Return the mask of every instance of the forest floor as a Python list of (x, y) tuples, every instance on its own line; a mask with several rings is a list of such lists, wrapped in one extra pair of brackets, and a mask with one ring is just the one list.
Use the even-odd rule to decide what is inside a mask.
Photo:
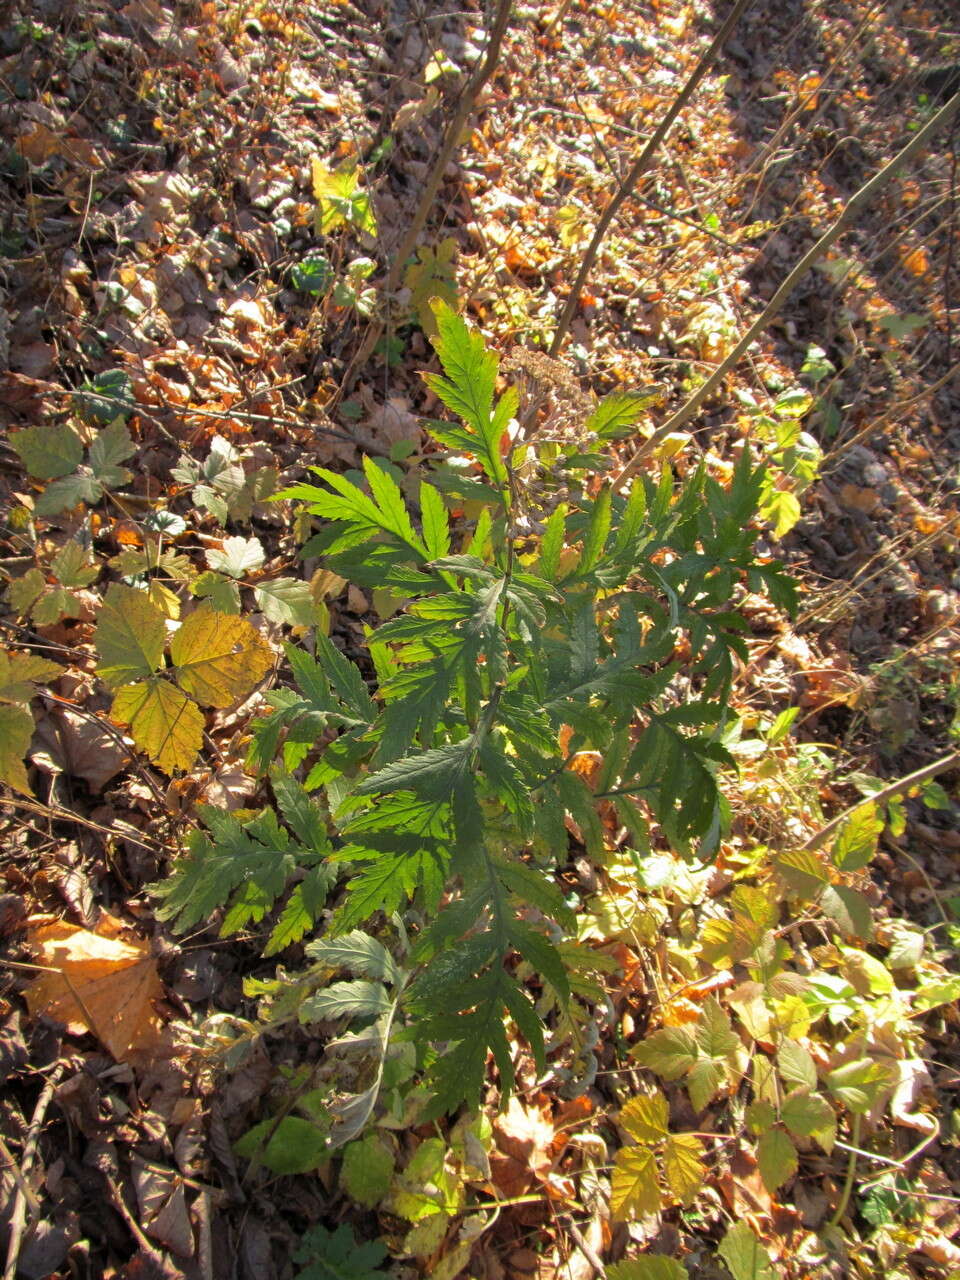
[[(727, 6), (668, 0), (516, 6), (500, 65), (483, 92), (390, 310), (386, 335), (353, 386), (341, 384), (440, 143), (443, 126), (486, 40), (476, 4), (117, 1), (11, 3), (0, 33), (0, 348), (4, 433), (0, 454), (3, 652), (53, 659), (58, 675), (30, 687), (34, 728), (21, 754), (22, 719), (4, 720), (0, 932), (9, 962), (0, 991), (0, 1221), (12, 1243), (6, 1276), (243, 1279), (377, 1275), (384, 1240), (394, 1276), (584, 1280), (641, 1251), (684, 1260), (692, 1276), (960, 1275), (959, 827), (956, 767), (889, 806), (878, 850), (856, 891), (875, 924), (787, 931), (800, 969), (823, 983), (823, 1008), (791, 1025), (804, 1054), (793, 1083), (843, 1065), (834, 1052), (855, 1004), (870, 1006), (859, 1049), (895, 1062), (895, 1087), (861, 1105), (833, 1089), (842, 1144), (793, 1133), (778, 1168), (764, 1118), (733, 1080), (698, 1108), (663, 1071), (673, 1119), (710, 1147), (696, 1193), (616, 1222), (607, 1209), (619, 1110), (655, 1079), (628, 1055), (646, 1033), (715, 1016), (755, 1030), (738, 954), (702, 947), (704, 923), (737, 917), (737, 885), (773, 883), (762, 858), (814, 835), (828, 818), (955, 748), (960, 690), (960, 336), (956, 125), (897, 177), (790, 299), (718, 397), (648, 460), (686, 473), (701, 459), (722, 480), (745, 442), (771, 459), (777, 479), (763, 546), (800, 580), (801, 612), (792, 622), (759, 595), (745, 600), (750, 657), (735, 682), (740, 774), (723, 779), (733, 816), (720, 861), (702, 873), (654, 846), (644, 883), (614, 839), (604, 869), (583, 858), (574, 824), (564, 889), (577, 896), (583, 939), (609, 959), (581, 1093), (569, 1064), (540, 1081), (526, 1062), (517, 1098), (469, 1136), (386, 1116), (373, 1143), (290, 1174), (276, 1158), (244, 1159), (244, 1134), (295, 1105), (300, 1069), (324, 1048), (300, 1029), (261, 1037), (233, 1071), (216, 1054), (257, 1007), (247, 982), (273, 975), (258, 924), (220, 937), (221, 918), (175, 937), (150, 892), (208, 804), (234, 812), (264, 803), (264, 783), (244, 769), (249, 725), (263, 694), (207, 714), (196, 765), (164, 773), (106, 718), (109, 699), (94, 671), (93, 625), (110, 582), (141, 584), (172, 621), (198, 596), (243, 604), (280, 662), (282, 639), (318, 626), (350, 654), (387, 611), (382, 601), (297, 557), (303, 533), (290, 504), (266, 501), (312, 464), (351, 470), (370, 452), (412, 479), (432, 450), (420, 422), (441, 410), (419, 375), (431, 366), (429, 297), (456, 302), (498, 353), (547, 347), (578, 262), (605, 201), (706, 46)], [(757, 0), (668, 138), (647, 183), (609, 231), (561, 357), (576, 388), (530, 364), (526, 379), (562, 418), (584, 394), (663, 387), (638, 436), (648, 435), (725, 354), (846, 200), (902, 146), (937, 106), (915, 69), (960, 51), (958, 6)], [(31, 966), (58, 967), (54, 943), (80, 948), (100, 976), (69, 1017)], [(350, 1226), (354, 1258), (293, 1257), (308, 1226)], [(66, 459), (33, 456), (15, 432), (68, 424)], [(732, 1248), (741, 1222), (763, 1247), (750, 1258)], [(142, 1023), (157, 1033), (148, 1055), (131, 1053)], [(614, 470), (640, 441), (610, 446)], [(419, 1177), (430, 1212), (409, 1207)], [(26, 702), (3, 685), (0, 711)]]

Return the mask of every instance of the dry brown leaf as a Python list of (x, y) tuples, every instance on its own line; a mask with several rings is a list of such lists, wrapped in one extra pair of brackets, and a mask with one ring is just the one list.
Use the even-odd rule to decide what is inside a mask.
[(43, 1014), (65, 1024), (73, 1035), (91, 1031), (118, 1061), (127, 1058), (131, 1053), (156, 1048), (162, 1034), (162, 1024), (152, 1004), (163, 997), (163, 986), (148, 946), (136, 939), (118, 938), (120, 922), (104, 915), (96, 933), (45, 917), (35, 917), (28, 936), (37, 954), (38, 963), (48, 969), (24, 993), (32, 1016)]

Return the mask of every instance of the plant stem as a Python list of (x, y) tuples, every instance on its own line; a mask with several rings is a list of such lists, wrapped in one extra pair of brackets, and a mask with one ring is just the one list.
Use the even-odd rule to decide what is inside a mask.
[(955, 750), (947, 755), (889, 784), (871, 796), (862, 799), (833, 818), (810, 837), (800, 848), (804, 850), (814, 850), (820, 847), (848, 818), (855, 811), (867, 803), (879, 804), (920, 784), (960, 764), (960, 750)]
[(836, 1210), (828, 1225), (832, 1227), (838, 1226), (848, 1207), (852, 1192), (856, 1169), (857, 1153), (856, 1149), (860, 1142), (861, 1114), (857, 1112), (854, 1116), (851, 1136), (852, 1140), (849, 1155), (845, 1180), (840, 1199)]
[(556, 356), (568, 331), (586, 279), (593, 267), (605, 234), (622, 205), (631, 195), (641, 177), (649, 170), (655, 154), (675, 121), (712, 65), (731, 31), (752, 0), (738, 0), (729, 15), (678, 94), (602, 213), (590, 242), (584, 254), (576, 277), (559, 320), (549, 352), (549, 356)]
[(392, 296), (396, 291), (408, 259), (412, 254), (432, 208), (447, 166), (460, 140), (461, 135), (481, 90), (496, 69), (512, 6), (512, 0), (499, 0), (497, 10), (487, 43), (485, 56), (466, 86), (444, 136), (442, 144), (403, 239), (394, 251), (382, 289), (381, 316), (370, 322), (362, 342), (343, 375), (339, 387), (325, 407), (329, 413), (351, 389), (358, 374), (368, 360), (385, 328), (384, 314)]
[(684, 426), (714, 391), (782, 307), (792, 291), (802, 278), (839, 238), (862, 210), (889, 181), (901, 167), (916, 155), (939, 128), (951, 118), (960, 106), (959, 92), (916, 133), (909, 143), (886, 165), (857, 191), (831, 226), (802, 258), (784, 280), (766, 306), (738, 343), (721, 362), (710, 376), (664, 424), (660, 427), (636, 451), (613, 482), (614, 492), (618, 491), (666, 436)]

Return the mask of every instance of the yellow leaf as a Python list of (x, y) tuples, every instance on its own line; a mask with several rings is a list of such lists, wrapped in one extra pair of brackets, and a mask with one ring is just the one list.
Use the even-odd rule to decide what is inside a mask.
[(64, 922), (44, 923), (30, 931), (30, 940), (37, 950), (39, 963), (51, 969), (30, 985), (24, 994), (33, 1017), (42, 1013), (65, 1024), (72, 1033), (92, 1032), (118, 1061), (134, 1051), (155, 1048), (163, 1031), (152, 1002), (163, 997), (163, 987), (148, 946), (137, 940), (126, 941), (112, 935), (120, 925), (105, 916), (96, 934)]
[(183, 689), (203, 705), (227, 707), (246, 696), (271, 667), (273, 659), (270, 649), (258, 632), (244, 618), (203, 609), (190, 614), (175, 635), (171, 645), (171, 654), (177, 670), (177, 678)]
[(668, 1135), (668, 1108), (666, 1100), (660, 1092), (649, 1096), (640, 1096), (632, 1098), (621, 1111), (620, 1124), (638, 1143), (659, 1142)]
[(190, 769), (202, 744), (203, 716), (196, 704), (171, 682), (159, 678), (125, 686), (116, 693), (111, 712), (113, 717), (130, 725), (134, 742), (169, 775), (178, 769)]
[(657, 1213), (660, 1207), (660, 1197), (655, 1158), (652, 1150), (644, 1147), (627, 1147), (618, 1153), (612, 1177), (611, 1198), (611, 1211), (615, 1219), (625, 1219), (633, 1215), (643, 1216)]
[(678, 1201), (684, 1205), (692, 1203), (704, 1183), (705, 1169), (700, 1159), (703, 1152), (703, 1145), (697, 1137), (687, 1132), (668, 1136), (663, 1153), (663, 1166), (665, 1178), (669, 1188)]
[(153, 605), (168, 619), (177, 620), (180, 615), (180, 599), (167, 586), (156, 579), (152, 579), (149, 583), (147, 589), (147, 595)]
[(142, 591), (118, 584), (112, 584), (108, 589), (99, 615), (94, 640), (101, 659), (97, 671), (109, 688), (115, 689), (150, 675), (160, 666), (167, 632), (163, 616)]
[(0, 781), (28, 795), (32, 794), (23, 762), (23, 758), (29, 748), (34, 728), (33, 718), (29, 711), (19, 706), (0, 705)]

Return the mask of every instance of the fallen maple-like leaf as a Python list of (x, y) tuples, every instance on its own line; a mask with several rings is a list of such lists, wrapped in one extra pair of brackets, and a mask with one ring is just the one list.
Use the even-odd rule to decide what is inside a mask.
[(115, 936), (121, 926), (117, 920), (105, 915), (94, 932), (41, 916), (30, 922), (29, 940), (37, 953), (38, 963), (47, 970), (24, 992), (32, 1016), (44, 1014), (64, 1024), (73, 1035), (91, 1031), (118, 1061), (126, 1059), (131, 1053), (155, 1048), (161, 1038), (162, 1024), (152, 1004), (163, 996), (163, 986), (148, 946), (136, 939), (125, 939)]

